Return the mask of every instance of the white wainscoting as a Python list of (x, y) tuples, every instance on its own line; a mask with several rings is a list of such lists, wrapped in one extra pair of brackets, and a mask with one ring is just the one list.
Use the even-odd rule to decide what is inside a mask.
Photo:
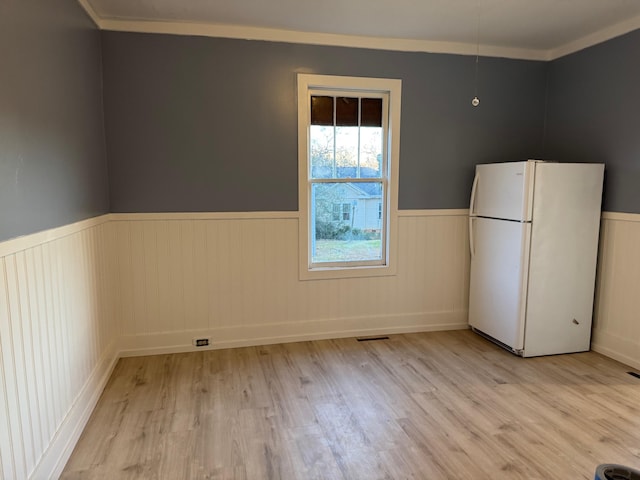
[(594, 350), (640, 370), (640, 215), (636, 214), (604, 213), (602, 221), (598, 273), (592, 346)]
[[(304, 281), (298, 280), (298, 219), (296, 213), (111, 214), (0, 244), (0, 478), (56, 478), (71, 452), (119, 356), (193, 350), (192, 337), (210, 336), (214, 348), (347, 336), (467, 328), (468, 268), (468, 238), (466, 210), (400, 211), (398, 272), (397, 276)], [(603, 214), (593, 341), (594, 350), (640, 369), (640, 303), (637, 292), (640, 283), (640, 215)]]
[(116, 331), (110, 291), (112, 280), (111, 258), (115, 255), (109, 245), (108, 215), (0, 243), (0, 478), (21, 480), (29, 478), (41, 479), (58, 478), (110, 374), (116, 358)]
[(194, 350), (191, 344), (193, 337), (210, 337), (212, 348), (273, 343), (324, 338), (467, 328), (468, 270), (469, 266), (466, 210), (404, 211), (399, 218), (399, 253), (398, 274), (394, 276), (324, 280), (298, 280), (298, 213), (211, 214), (112, 214), (116, 253), (117, 287), (114, 298), (117, 315), (121, 320), (121, 349), (123, 356)]
[(297, 213), (232, 213), (112, 214), (0, 243), (0, 477), (5, 479), (56, 478), (62, 470), (119, 356), (190, 350), (192, 337), (211, 336), (212, 348), (358, 335), (467, 328), (468, 268), (466, 210), (404, 211), (399, 220), (399, 263), (397, 276), (310, 281), (298, 280), (298, 223)]

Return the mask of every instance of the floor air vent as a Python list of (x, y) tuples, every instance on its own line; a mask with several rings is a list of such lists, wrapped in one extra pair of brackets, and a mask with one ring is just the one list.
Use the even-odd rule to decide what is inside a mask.
[(640, 374), (635, 372), (626, 372), (630, 375), (639, 379), (640, 379)]
[(372, 341), (383, 340), (387, 340), (390, 338), (387, 336), (380, 336), (376, 337), (367, 337), (357, 338), (357, 341), (359, 342)]

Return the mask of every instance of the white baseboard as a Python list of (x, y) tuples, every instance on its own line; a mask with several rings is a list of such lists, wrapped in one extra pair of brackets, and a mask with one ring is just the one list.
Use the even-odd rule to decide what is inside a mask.
[[(613, 348), (596, 343), (592, 343), (591, 348), (594, 351), (619, 362), (629, 366), (635, 369), (640, 370), (640, 359), (632, 357), (621, 352)], [(638, 349), (640, 352), (640, 347)]]
[(52, 479), (60, 476), (78, 441), (108, 381), (119, 358), (115, 351), (116, 340), (105, 351), (102, 358), (85, 384), (48, 447), (35, 469), (30, 478), (35, 479)]
[[(196, 330), (145, 335), (121, 336), (120, 357), (139, 356), (252, 346), (362, 336), (380, 335), (464, 329), (468, 329), (467, 311), (398, 315), (367, 316), (280, 324), (242, 326), (207, 330)], [(192, 338), (207, 337), (211, 339), (209, 347), (193, 347)]]
[(604, 332), (598, 329), (594, 329), (592, 337), (592, 343), (591, 348), (595, 351), (629, 366), (640, 370), (640, 344), (634, 339), (621, 337), (610, 333)]

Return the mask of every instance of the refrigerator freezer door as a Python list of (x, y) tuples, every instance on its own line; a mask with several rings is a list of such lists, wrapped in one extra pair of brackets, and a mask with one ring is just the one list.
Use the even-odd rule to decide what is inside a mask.
[(545, 164), (538, 164), (536, 172), (534, 218), (532, 226), (528, 300), (524, 356), (532, 356), (576, 352), (589, 350), (593, 304), (604, 166), (600, 164)]
[(470, 208), (470, 215), (519, 221), (531, 221), (534, 172), (537, 162), (532, 161), (516, 162), (477, 165)]
[(523, 346), (529, 244), (531, 224), (483, 218), (472, 218), (470, 225), (473, 231), (473, 238), (470, 283), (469, 322), (472, 327), (494, 338), (514, 350), (521, 350)]

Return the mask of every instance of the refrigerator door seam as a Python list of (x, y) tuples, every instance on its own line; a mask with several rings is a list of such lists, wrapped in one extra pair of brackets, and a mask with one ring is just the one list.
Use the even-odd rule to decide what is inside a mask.
[(486, 216), (473, 215), (473, 218), (482, 218), (496, 220), (508, 222), (519, 223), (525, 224), (528, 223), (532, 223), (532, 221), (530, 220), (519, 220), (496, 217)]

